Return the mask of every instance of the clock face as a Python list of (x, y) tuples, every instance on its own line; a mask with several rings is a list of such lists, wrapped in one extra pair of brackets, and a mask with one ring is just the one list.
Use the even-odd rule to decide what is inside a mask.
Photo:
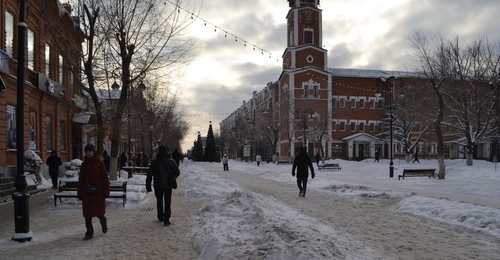
[(315, 22), (315, 16), (316, 18), (315, 12), (314, 12), (310, 10), (305, 10), (301, 13), (301, 17), (304, 24), (311, 24)]

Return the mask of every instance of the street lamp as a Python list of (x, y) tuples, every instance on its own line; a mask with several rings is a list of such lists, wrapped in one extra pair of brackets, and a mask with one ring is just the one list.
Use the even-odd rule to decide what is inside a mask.
[(395, 90), (395, 86), (397, 81), (399, 82), (399, 86), (401, 90), (400, 95), (402, 97), (404, 97), (402, 90), (404, 83), (402, 79), (398, 79), (397, 77), (392, 76), (388, 78), (382, 77), (378, 78), (376, 83), (377, 85), (377, 90), (375, 91), (375, 95), (377, 98), (381, 96), (381, 92), (380, 87), (384, 87), (384, 91), (389, 92), (389, 100), (390, 122), (390, 157), (389, 176), (390, 178), (394, 177), (393, 149), (393, 109), (394, 97), (393, 95)]
[(26, 192), (27, 183), (24, 174), (24, 92), (25, 70), (25, 34), (26, 30), (25, 15), (25, 0), (20, 0), (20, 14), (18, 26), (18, 44), (17, 79), (17, 109), (16, 113), (17, 129), (16, 128), (17, 170), (15, 184), (16, 191), (12, 195), (14, 203), (15, 227), (15, 233), (11, 240), (19, 242), (31, 241), (33, 237), (29, 224), (29, 200), (30, 194)]

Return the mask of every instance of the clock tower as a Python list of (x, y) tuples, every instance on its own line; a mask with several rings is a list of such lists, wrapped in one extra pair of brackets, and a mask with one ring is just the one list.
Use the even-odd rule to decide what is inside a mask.
[(318, 8), (320, 0), (288, 0), (290, 9), (286, 17), (287, 21), (287, 45), (283, 55), (283, 71), (279, 79), (280, 95), (280, 107), (279, 111), (280, 125), (280, 154), (284, 155), (295, 156), (299, 148), (305, 146), (310, 156), (317, 153), (319, 148), (328, 146), (325, 140), (316, 138), (318, 132), (331, 133), (331, 101), (332, 80), (328, 71), (327, 52), (322, 46), (322, 10)]
[(290, 8), (287, 17), (287, 47), (283, 61), (283, 69), (289, 69), (300, 68), (310, 66), (315, 66), (323, 70), (327, 69), (326, 59), (327, 57), (327, 51), (322, 48), (322, 11), (318, 8), (319, 0), (288, 0)]

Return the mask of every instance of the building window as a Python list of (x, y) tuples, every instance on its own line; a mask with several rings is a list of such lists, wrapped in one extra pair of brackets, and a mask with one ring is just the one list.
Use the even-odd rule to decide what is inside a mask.
[(304, 43), (307, 44), (312, 44), (313, 42), (313, 31), (310, 29), (305, 29), (304, 32)]
[(346, 99), (344, 98), (340, 98), (340, 108), (345, 108), (346, 104), (344, 103), (346, 103)]
[(64, 61), (62, 55), (59, 55), (58, 59), (59, 67), (59, 79), (58, 77), (59, 82), (62, 86), (63, 82), (64, 74)]
[(332, 100), (332, 107), (334, 107), (335, 108), (337, 104), (337, 97), (333, 97)]
[(372, 122), (369, 124), (370, 132), (374, 132), (375, 130), (375, 123)]
[(46, 119), (46, 150), (49, 151), (54, 150), (53, 144), (53, 140), (52, 135), (53, 137), (52, 130), (52, 120), (51, 116), (47, 116)]
[(351, 129), (351, 132), (355, 132), (356, 130), (356, 122), (351, 122), (350, 124), (351, 128), (350, 126)]
[(45, 75), (50, 78), (50, 47), (47, 43), (45, 46)]
[(356, 98), (351, 98), (350, 102), (351, 100), (351, 108), (356, 108)]
[(360, 126), (359, 129), (360, 127), (360, 132), (364, 132), (365, 130), (365, 124), (366, 123), (362, 122), (358, 125)]
[(60, 123), (60, 147), (61, 151), (66, 151), (66, 135), (65, 122), (61, 120)]
[(379, 109), (383, 109), (384, 107), (384, 102), (381, 98), (379, 101), (378, 99), (378, 107)]
[(34, 71), (35, 69), (35, 62), (34, 64), (35, 58), (35, 36), (33, 31), (28, 29), (27, 32), (27, 67), (32, 70)]
[(376, 100), (372, 99), (370, 101), (370, 109), (375, 109), (375, 101)]
[(30, 113), (29, 111), (29, 149), (34, 150), (38, 149), (37, 148), (37, 128), (38, 130), (37, 123), (37, 119), (36, 112), (31, 111)]
[(313, 88), (313, 94), (314, 98), (318, 98), (319, 96), (319, 87), (318, 85), (314, 85)]
[(16, 110), (14, 106), (7, 105), (6, 107), (7, 117), (6, 123), (7, 137), (7, 148), (10, 149), (16, 149)]
[(303, 86), (304, 92), (304, 98), (308, 98), (309, 96), (309, 85), (305, 85)]
[(359, 101), (359, 105), (361, 109), (364, 109), (365, 107), (365, 99), (363, 98), (362, 97)]
[(336, 121), (332, 121), (332, 131), (336, 131), (336, 127), (337, 125)]
[(343, 121), (340, 122), (339, 130), (341, 131), (345, 131), (345, 124), (347, 124)]
[(9, 12), (5, 12), (5, 49), (7, 54), (11, 57), (13, 57), (14, 36), (14, 16)]

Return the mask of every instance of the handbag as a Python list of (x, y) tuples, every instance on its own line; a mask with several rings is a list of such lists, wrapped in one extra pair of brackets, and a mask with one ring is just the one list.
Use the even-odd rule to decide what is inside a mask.
[(171, 188), (175, 189), (177, 188), (177, 184), (176, 179), (175, 177), (169, 177), (168, 179), (168, 183)]
[(96, 185), (89, 184), (88, 181), (88, 176), (86, 176), (87, 185), (86, 190), (87, 193), (92, 194), (100, 194), (101, 190), (101, 187)]
[(87, 190), (86, 188), (87, 193), (92, 194), (100, 194), (100, 186), (93, 185), (89, 184), (87, 184)]

